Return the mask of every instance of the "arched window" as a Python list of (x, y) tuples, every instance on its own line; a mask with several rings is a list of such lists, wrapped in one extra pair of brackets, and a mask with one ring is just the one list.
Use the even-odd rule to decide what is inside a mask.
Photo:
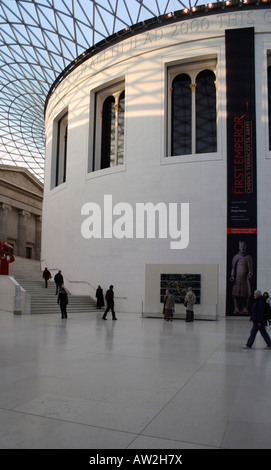
[(118, 165), (123, 164), (124, 160), (124, 120), (125, 114), (124, 116), (125, 110), (125, 91), (123, 91), (120, 96), (119, 98), (118, 111), (118, 139), (117, 144), (118, 142), (117, 148), (118, 146), (117, 157), (117, 163)]
[(109, 96), (104, 102), (102, 112), (102, 127), (101, 150), (101, 168), (106, 168), (111, 166), (111, 161), (115, 162), (114, 161), (115, 157), (115, 143), (116, 139), (115, 130), (115, 111), (114, 113), (115, 100), (113, 96)]
[(190, 154), (192, 149), (191, 131), (192, 121), (191, 92), (190, 88), (191, 82), (191, 78), (185, 74), (180, 74), (175, 77), (172, 84), (172, 122), (171, 155), (179, 155)]
[[(169, 121), (168, 156), (208, 153), (217, 152), (217, 126), (216, 91), (215, 60), (208, 60), (191, 64), (186, 64), (169, 68), (169, 83), (170, 87), (169, 110)], [(202, 67), (204, 62), (206, 62), (206, 68)]]
[(216, 113), (216, 97), (215, 74), (210, 70), (203, 70), (197, 75), (196, 82), (196, 153), (202, 153), (217, 152), (217, 136)]
[(125, 92), (122, 84), (97, 92), (95, 101), (96, 105), (96, 113), (94, 145), (94, 156), (93, 171), (97, 170), (112, 167), (123, 164), (124, 160), (124, 144), (125, 110)]
[(52, 155), (51, 180), (51, 187), (53, 188), (58, 186), (66, 181), (67, 152), (68, 125), (68, 111), (55, 121), (54, 125), (55, 145), (55, 149)]

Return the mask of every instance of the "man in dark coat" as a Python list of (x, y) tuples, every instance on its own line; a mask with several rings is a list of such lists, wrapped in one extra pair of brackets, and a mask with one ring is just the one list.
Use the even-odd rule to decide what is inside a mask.
[(43, 272), (43, 277), (45, 281), (45, 286), (47, 289), (48, 285), (48, 281), (51, 277), (51, 273), (50, 272), (47, 268), (46, 266)]
[(59, 290), (60, 290), (61, 286), (63, 285), (64, 281), (61, 271), (60, 269), (57, 274), (54, 276), (54, 280), (56, 285), (56, 291), (55, 295), (57, 295)]
[(112, 314), (112, 320), (117, 320), (114, 309), (114, 298), (113, 285), (110, 285), (109, 289), (107, 290), (105, 298), (107, 303), (107, 307), (102, 317), (103, 320), (106, 320), (106, 316), (109, 310), (111, 310)]
[(247, 349), (251, 349), (258, 331), (259, 331), (267, 345), (267, 349), (271, 349), (271, 339), (267, 332), (265, 328), (267, 324), (265, 317), (265, 305), (266, 299), (262, 296), (261, 291), (257, 290), (254, 293), (255, 302), (254, 303), (252, 309), (251, 321), (254, 323), (251, 330), (250, 335), (244, 348)]
[(97, 306), (96, 304), (97, 308), (102, 309), (100, 308), (105, 306), (104, 301), (103, 290), (100, 285), (99, 285), (97, 289), (96, 290)]

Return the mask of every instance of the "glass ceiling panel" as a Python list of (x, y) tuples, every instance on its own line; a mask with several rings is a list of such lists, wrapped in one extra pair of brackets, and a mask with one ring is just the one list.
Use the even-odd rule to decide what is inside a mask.
[(197, 0), (83, 0), (0, 0), (0, 163), (26, 167), (42, 182), (44, 177), (44, 121), (43, 116), (45, 99), (51, 86), (62, 70), (84, 51), (103, 39), (128, 26), (165, 13), (181, 10), (185, 7), (191, 8), (197, 4)]

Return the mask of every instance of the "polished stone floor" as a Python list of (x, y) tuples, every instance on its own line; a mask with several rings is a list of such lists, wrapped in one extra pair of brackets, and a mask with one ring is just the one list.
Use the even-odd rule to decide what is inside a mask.
[(18, 316), (0, 311), (0, 449), (271, 449), (271, 351), (267, 350), (261, 336), (256, 338), (255, 347), (251, 350), (241, 349), (246, 341), (251, 324), (244, 318), (230, 318), (217, 321), (196, 321), (192, 324), (179, 320), (171, 322), (153, 318), (143, 318), (135, 314), (118, 314), (118, 321), (112, 321), (110, 312), (107, 321), (101, 320), (101, 313), (71, 315), (67, 320), (61, 320), (60, 315), (49, 314), (26, 316)]

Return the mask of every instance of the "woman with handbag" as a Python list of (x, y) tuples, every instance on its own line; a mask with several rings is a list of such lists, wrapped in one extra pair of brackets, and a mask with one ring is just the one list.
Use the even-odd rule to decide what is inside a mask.
[(173, 313), (175, 305), (174, 298), (174, 297), (170, 290), (167, 290), (166, 293), (164, 300), (165, 309), (164, 310), (164, 319), (167, 321), (173, 321)]

